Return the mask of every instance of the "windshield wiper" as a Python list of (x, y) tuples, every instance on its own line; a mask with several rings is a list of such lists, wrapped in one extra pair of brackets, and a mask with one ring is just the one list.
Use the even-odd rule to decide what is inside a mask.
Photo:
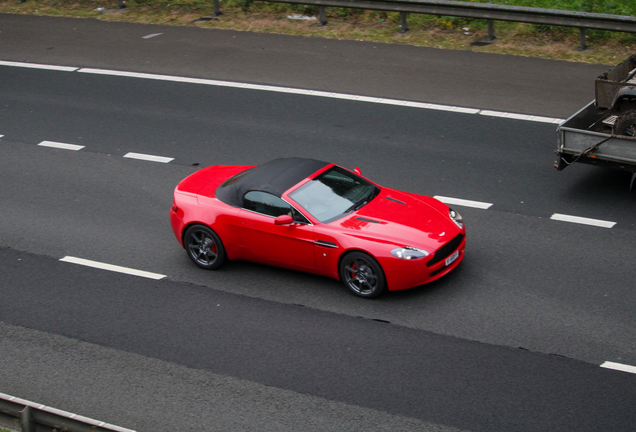
[(345, 209), (344, 214), (346, 214), (354, 211), (360, 208), (368, 203), (369, 201), (368, 199), (364, 199), (360, 201), (356, 203), (355, 203), (350, 207), (346, 210)]
[(375, 189), (371, 194), (370, 194), (356, 203), (355, 203), (345, 211), (344, 210), (343, 214), (346, 214), (356, 210), (362, 207), (371, 201), (380, 193), (380, 189), (376, 188)]

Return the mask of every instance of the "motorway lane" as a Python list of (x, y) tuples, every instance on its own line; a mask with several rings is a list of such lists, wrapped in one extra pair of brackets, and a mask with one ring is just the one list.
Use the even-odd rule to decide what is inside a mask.
[(295, 392), (211, 372), (56, 335), (0, 322), (0, 349), (5, 359), (12, 359), (0, 368), (0, 382), (3, 392), (15, 395), (104, 421), (108, 420), (138, 431), (167, 432), (216, 432), (256, 430), (270, 432), (314, 431), (319, 432), (345, 430), (355, 432), (379, 431), (430, 432), (462, 432), (457, 429), (420, 420)]
[[(258, 164), (278, 156), (300, 156), (327, 159), (349, 167), (360, 166), (366, 175), (383, 185), (426, 195), (440, 195), (493, 203), (496, 210), (543, 217), (558, 213), (617, 222), (622, 229), (634, 229), (633, 211), (635, 198), (629, 191), (630, 173), (577, 165), (558, 173), (552, 166), (556, 137), (555, 126), (550, 124), (325, 98), (122, 77), (98, 76), (83, 73), (34, 70), (1, 66), (0, 108), (4, 121), (2, 133), (7, 140), (37, 144), (43, 140), (85, 145), (89, 151), (122, 155), (130, 151), (177, 158), (174, 162), (188, 165), (237, 164)], [(391, 154), (390, 161), (378, 155)]]
[(178, 180), (194, 171), (194, 167), (140, 161), (82, 151), (75, 152), (0, 141), (3, 158), (0, 164), (0, 182), (16, 186), (0, 190), (0, 245), (57, 258), (68, 255), (167, 275), (172, 280), (189, 282), (214, 289), (290, 304), (301, 304), (316, 309), (386, 321), (402, 326), (499, 345), (571, 357), (598, 364), (607, 360), (636, 365), (636, 330), (632, 305), (636, 300), (632, 282), (636, 267), (632, 252), (636, 231), (585, 226), (493, 210), (462, 209), (469, 231), (466, 259), (456, 271), (429, 286), (387, 295), (377, 301), (363, 301), (350, 295), (337, 280), (247, 263), (231, 263), (219, 272), (206, 272), (195, 267), (173, 237), (168, 220), (172, 189)]
[[(402, 45), (240, 32), (173, 26), (145, 25), (70, 18), (0, 14), (0, 60), (114, 69), (287, 86), (455, 105), (559, 117), (568, 117), (594, 98), (593, 79), (606, 70), (607, 66), (465, 51), (443, 50)], [(162, 34), (150, 39), (143, 39), (147, 34)]]
[[(475, 431), (631, 430), (636, 422), (633, 402), (636, 397), (636, 375), (608, 370), (576, 360), (478, 343), (380, 322), (232, 294), (185, 283), (151, 280), (68, 264), (46, 257), (0, 248), (0, 269), (3, 281), (0, 311), (3, 322), (175, 364), (321, 398), (433, 423)], [(151, 417), (137, 413), (122, 417)]]

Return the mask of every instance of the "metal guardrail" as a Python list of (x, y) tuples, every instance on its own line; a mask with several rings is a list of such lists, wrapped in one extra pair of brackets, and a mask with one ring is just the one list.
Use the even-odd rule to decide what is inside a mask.
[(5, 427), (24, 432), (51, 432), (55, 431), (78, 432), (136, 432), (124, 428), (70, 413), (15, 397), (0, 393), (0, 427)]
[(320, 25), (327, 25), (325, 7), (349, 8), (401, 12), (401, 32), (407, 31), (406, 13), (410, 13), (483, 19), (489, 21), (489, 40), (494, 40), (493, 21), (506, 21), (579, 28), (581, 33), (581, 49), (585, 49), (585, 30), (590, 29), (632, 33), (636, 33), (636, 17), (538, 8), (458, 1), (452, 0), (304, 0), (252, 0), (261, 1), (319, 6)]

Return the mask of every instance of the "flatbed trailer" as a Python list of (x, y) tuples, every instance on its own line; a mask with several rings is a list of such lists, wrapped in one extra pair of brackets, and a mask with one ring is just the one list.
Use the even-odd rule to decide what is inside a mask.
[(613, 134), (611, 124), (606, 124), (602, 121), (607, 118), (607, 113), (599, 112), (592, 101), (589, 104), (557, 127), (557, 148), (556, 153), (558, 157), (555, 166), (559, 171), (576, 162), (622, 169), (636, 172), (636, 137), (617, 135)]
[(596, 98), (557, 127), (557, 143), (555, 168), (561, 170), (574, 163), (581, 163), (627, 170), (633, 173), (631, 188), (636, 178), (636, 53), (614, 68), (598, 77), (595, 82)]

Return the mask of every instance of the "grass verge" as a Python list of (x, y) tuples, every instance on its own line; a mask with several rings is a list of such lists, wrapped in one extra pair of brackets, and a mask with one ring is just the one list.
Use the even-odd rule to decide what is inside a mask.
[(0, 13), (43, 15), (92, 18), (103, 20), (188, 26), (327, 38), (370, 41), (382, 43), (401, 44), (459, 50), (467, 50), (614, 65), (636, 52), (636, 34), (595, 31), (587, 31), (587, 50), (579, 51), (579, 29), (503, 22), (495, 22), (495, 42), (483, 44), (488, 35), (486, 21), (447, 17), (442, 17), (414, 14), (409, 15), (409, 32), (399, 33), (399, 13), (333, 8), (327, 8), (328, 25), (320, 27), (317, 20), (299, 19), (289, 19), (288, 16), (317, 17), (318, 11), (317, 7), (276, 3), (256, 2), (247, 3), (243, 0), (221, 0), (221, 16), (207, 21), (199, 19), (212, 15), (214, 11), (212, 1), (194, 0), (128, 0), (124, 9), (117, 9), (118, 0), (28, 0), (22, 3), (11, 0), (0, 0)]

